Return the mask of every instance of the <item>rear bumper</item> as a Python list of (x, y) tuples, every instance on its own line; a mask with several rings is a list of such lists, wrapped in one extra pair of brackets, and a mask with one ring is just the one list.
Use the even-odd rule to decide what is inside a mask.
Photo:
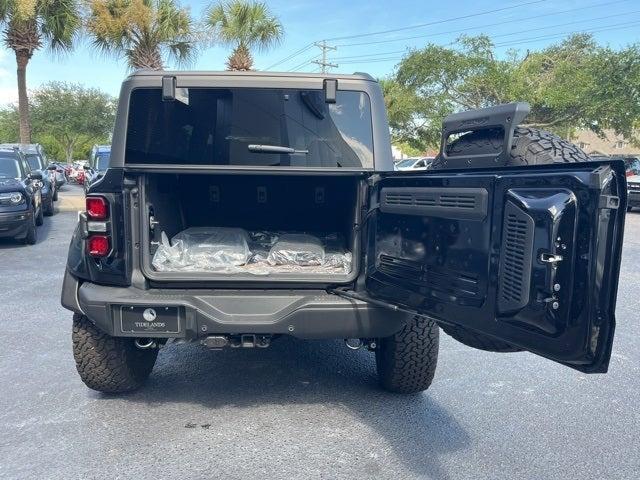
[[(214, 334), (285, 334), (305, 339), (364, 338), (377, 338), (389, 336), (401, 329), (410, 317), (407, 313), (389, 310), (363, 302), (342, 298), (320, 290), (186, 290), (164, 289), (142, 290), (131, 287), (107, 287), (86, 282), (80, 284), (67, 271), (63, 285), (62, 304), (68, 309), (84, 314), (102, 330), (112, 336), (138, 336), (168, 338), (201, 338)], [(121, 314), (123, 307), (180, 307), (180, 327), (178, 334), (134, 334), (122, 331)]]
[(8, 213), (0, 213), (0, 237), (5, 237), (22, 238), (27, 234), (31, 221), (32, 213), (26, 209), (25, 211)]

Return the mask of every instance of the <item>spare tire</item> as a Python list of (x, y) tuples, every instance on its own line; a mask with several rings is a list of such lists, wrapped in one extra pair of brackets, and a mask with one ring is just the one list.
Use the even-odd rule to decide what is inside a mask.
[[(588, 161), (589, 157), (580, 148), (552, 133), (533, 128), (517, 127), (514, 131), (511, 150), (506, 162), (506, 166), (536, 165), (541, 164), (583, 162)], [(503, 133), (501, 129), (488, 129), (470, 132), (453, 141), (446, 147), (448, 155), (461, 156), (483, 154), (494, 152), (498, 155), (503, 147)], [(446, 163), (439, 155), (434, 161), (431, 168), (436, 169), (446, 168)]]
[[(589, 160), (588, 156), (578, 147), (552, 133), (533, 128), (517, 127), (514, 132), (511, 150), (506, 162), (507, 166), (537, 165), (542, 164), (584, 162)], [(447, 147), (447, 154), (459, 156), (493, 152), (497, 154), (501, 151), (503, 143), (503, 132), (498, 129), (489, 129), (471, 132), (462, 136), (450, 143)], [(474, 332), (459, 326), (440, 325), (443, 331), (462, 343), (471, 347), (483, 350), (498, 352), (514, 352), (523, 350), (509, 344)], [(444, 161), (439, 157), (434, 160), (432, 165), (434, 169), (445, 168)]]

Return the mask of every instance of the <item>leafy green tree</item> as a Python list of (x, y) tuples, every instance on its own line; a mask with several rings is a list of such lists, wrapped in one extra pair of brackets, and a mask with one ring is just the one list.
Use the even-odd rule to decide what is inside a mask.
[(31, 130), (29, 114), (29, 104), (27, 90), (26, 72), (27, 66), (34, 53), (45, 44), (53, 51), (65, 51), (71, 49), (75, 35), (81, 26), (79, 3), (75, 0), (0, 0), (0, 24), (4, 27), (2, 33), (4, 44), (15, 53), (17, 69), (19, 124), (20, 142), (25, 143), (31, 143)]
[(19, 138), (19, 116), (18, 109), (14, 106), (9, 106), (0, 110), (0, 143), (15, 143)]
[(105, 93), (93, 88), (86, 88), (80, 85), (57, 82), (51, 82), (36, 90), (32, 96), (32, 113), (35, 139), (49, 147), (49, 151), (59, 158), (63, 158), (68, 162), (79, 156), (85, 156), (84, 151), (89, 149), (94, 143), (102, 143), (108, 140), (113, 127), (116, 105), (115, 99)]
[(213, 34), (214, 38), (229, 46), (233, 47), (233, 51), (227, 61), (227, 66), (229, 70), (247, 71), (252, 69), (253, 65), (252, 49), (265, 50), (279, 43), (284, 35), (283, 28), (278, 18), (272, 14), (265, 3), (242, 0), (232, 0), (209, 7), (206, 15), (205, 22)]
[(170, 59), (184, 65), (194, 58), (196, 41), (193, 25), (189, 10), (180, 6), (177, 0), (88, 0), (90, 13), (87, 23), (87, 28), (95, 46), (105, 53), (125, 57), (131, 69), (163, 69), (165, 59)]
[(575, 128), (588, 128), (600, 134), (607, 128), (632, 139), (640, 118), (640, 104), (637, 87), (640, 83), (640, 46), (636, 44), (617, 51), (597, 45), (590, 35), (574, 35), (557, 44), (535, 52), (510, 52), (503, 58), (497, 58), (492, 42), (485, 36), (460, 38), (455, 48), (432, 45), (409, 53), (401, 62), (395, 74), (384, 88), (394, 138), (407, 142), (416, 147), (437, 146), (442, 118), (451, 112), (488, 106), (514, 101), (527, 101), (533, 109), (527, 121), (530, 125), (553, 130), (565, 137)]

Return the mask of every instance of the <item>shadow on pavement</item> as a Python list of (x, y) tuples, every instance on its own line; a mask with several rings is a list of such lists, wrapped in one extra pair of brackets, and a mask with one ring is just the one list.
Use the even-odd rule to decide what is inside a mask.
[[(52, 221), (55, 216), (56, 215), (49, 217), (45, 216), (43, 225), (37, 227), (37, 240), (36, 245), (40, 244), (46, 241), (50, 234), (53, 227)], [(23, 241), (12, 238), (0, 238), (0, 250), (23, 249), (23, 248), (28, 249), (32, 245), (25, 245)]]
[[(322, 341), (306, 342), (286, 337), (277, 340), (269, 349), (211, 351), (194, 344), (169, 346), (161, 352), (149, 382), (139, 391), (120, 398), (125, 402), (134, 402), (153, 407), (166, 403), (195, 403), (207, 409), (213, 409), (230, 406), (240, 408), (265, 405), (308, 404), (321, 404), (348, 409), (356, 422), (362, 422), (381, 435), (392, 448), (403, 464), (417, 474), (446, 479), (447, 473), (441, 469), (439, 457), (453, 451), (469, 448), (469, 435), (447, 411), (426, 394), (404, 396), (391, 394), (380, 390), (376, 381), (374, 354), (365, 351), (351, 352), (337, 341)], [(198, 417), (187, 428), (200, 428), (200, 423), (207, 423), (207, 418)]]

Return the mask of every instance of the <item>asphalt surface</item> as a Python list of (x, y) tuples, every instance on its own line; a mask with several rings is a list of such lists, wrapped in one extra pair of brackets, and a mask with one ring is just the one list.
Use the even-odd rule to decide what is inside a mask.
[(628, 215), (617, 315), (618, 325), (609, 375), (585, 375), (526, 353), (494, 354), (469, 349), (442, 334), (439, 366), (431, 390), (421, 395), (399, 397), (377, 389), (373, 356), (365, 351), (349, 352), (342, 342), (303, 342), (284, 338), (265, 350), (212, 352), (195, 345), (173, 345), (162, 351), (150, 380), (142, 390), (122, 397), (101, 395), (84, 387), (76, 373), (70, 343), (71, 314), (60, 306), (59, 298), (68, 242), (76, 220), (74, 212), (62, 212), (46, 219), (37, 244), (31, 248), (0, 239), (0, 478), (135, 478), (372, 478), (531, 479), (640, 478), (640, 323), (640, 212)]

